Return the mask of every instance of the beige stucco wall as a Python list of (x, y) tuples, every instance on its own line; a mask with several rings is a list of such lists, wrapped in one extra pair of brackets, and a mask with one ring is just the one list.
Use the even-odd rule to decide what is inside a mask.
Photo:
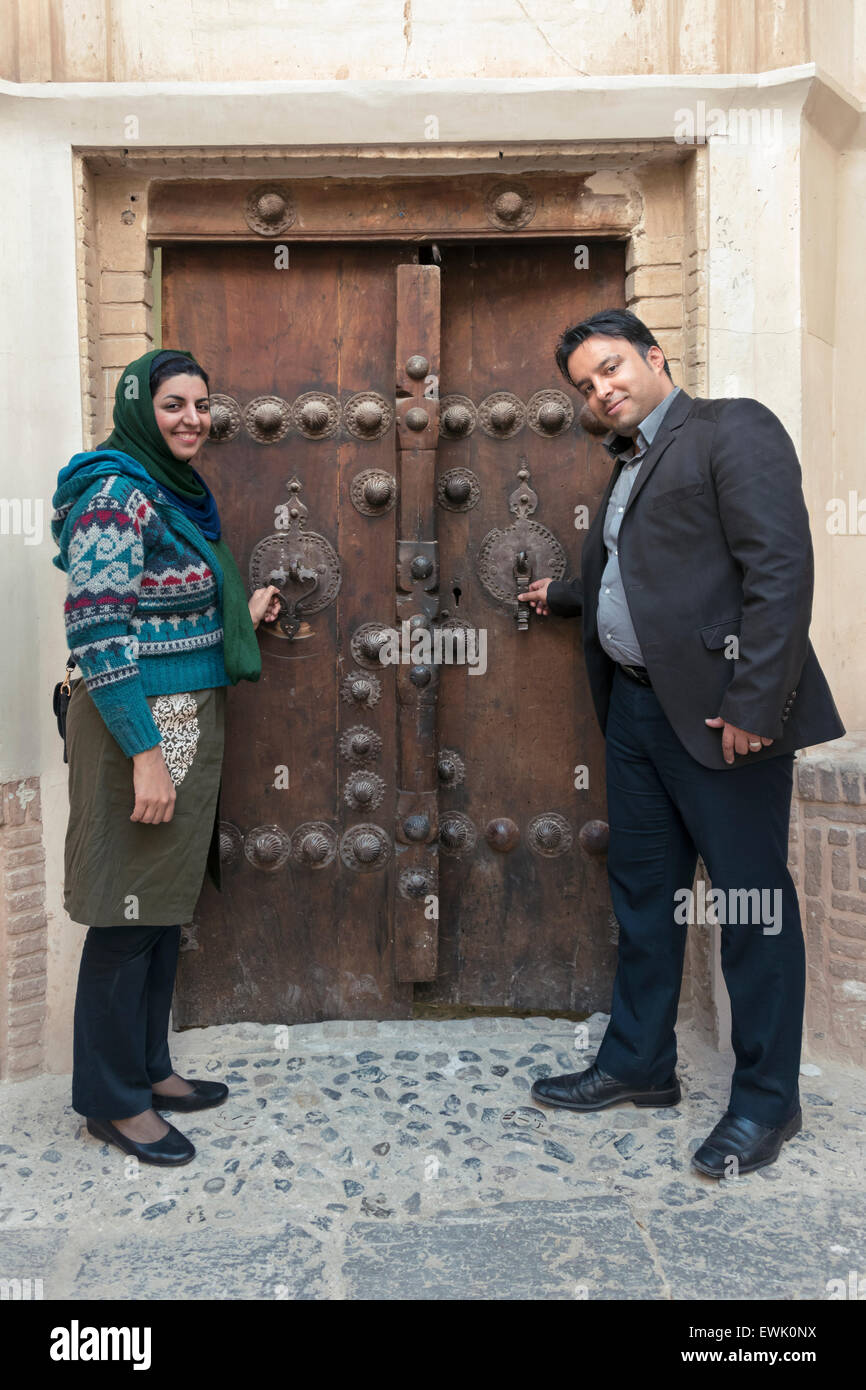
[[(853, 490), (863, 505), (861, 528), (866, 531), (866, 454), (863, 447), (860, 369), (864, 354), (864, 326), (866, 322), (866, 274), (864, 270), (864, 211), (866, 207), (866, 151), (861, 128), (855, 145), (836, 156), (836, 204), (816, 209), (817, 262), (827, 255), (832, 242), (833, 205), (835, 209), (835, 238), (836, 260), (828, 292), (834, 299), (832, 352), (822, 340), (809, 360), (825, 367), (819, 379), (809, 383), (810, 408), (832, 417), (832, 478), (827, 497), (847, 500)], [(825, 519), (817, 561), (826, 577), (826, 602), (818, 618), (826, 644), (832, 647), (839, 684), (859, 729), (866, 725), (866, 534), (829, 535)], [(832, 381), (825, 361), (831, 354), (833, 365)]]
[(495, 0), (442, 0), (433, 7), (408, 0), (316, 0), (155, 0), (6, 0), (0, 12), (0, 76), (23, 82), (71, 82), (445, 79), (597, 76), (640, 74), (761, 72), (814, 61), (856, 95), (866, 96), (866, 28), (861, 0), (569, 0), (521, 0), (517, 5)]
[[(700, 183), (684, 201), (706, 228), (707, 267), (693, 274), (698, 229), (687, 225), (686, 295), (696, 297), (703, 330), (684, 345), (686, 352), (705, 354), (706, 393), (756, 395), (780, 415), (801, 452), (816, 549), (817, 580), (813, 638), (849, 728), (866, 728), (866, 691), (857, 647), (866, 538), (829, 538), (824, 523), (827, 498), (864, 484), (856, 381), (866, 294), (859, 264), (866, 155), (862, 106), (807, 66), (758, 77), (567, 77), (493, 81), (357, 81), (118, 85), (0, 84), (0, 178), (9, 195), (0, 214), (4, 254), (0, 259), (0, 295), (10, 310), (0, 326), (7, 447), (0, 457), (0, 497), (42, 496), (46, 539), (30, 546), (19, 536), (0, 537), (0, 581), (4, 598), (4, 650), (16, 656), (0, 667), (0, 784), (32, 776), (41, 778), (48, 942), (46, 1063), (53, 1070), (69, 1069), (72, 999), (82, 930), (66, 921), (61, 897), (66, 775), (48, 696), (66, 657), (61, 621), (64, 579), (52, 566), (47, 528), (56, 471), (85, 440), (81, 367), (86, 328), (77, 315), (74, 149), (123, 151), (130, 143), (127, 117), (135, 115), (141, 131), (136, 151), (218, 146), (254, 152), (286, 146), (286, 132), (306, 159), (352, 156), (358, 172), (383, 172), (398, 157), (445, 163), (469, 147), (513, 154), (541, 141), (553, 163), (570, 142), (671, 141), (675, 111), (703, 100), (707, 108), (771, 106), (783, 112), (779, 146), (736, 147), (710, 139)], [(660, 201), (651, 208), (651, 235), (664, 239), (672, 205)], [(129, 46), (133, 44), (135, 6), (119, 4), (117, 12)], [(432, 112), (440, 117), (440, 142), (422, 144), (425, 119)]]

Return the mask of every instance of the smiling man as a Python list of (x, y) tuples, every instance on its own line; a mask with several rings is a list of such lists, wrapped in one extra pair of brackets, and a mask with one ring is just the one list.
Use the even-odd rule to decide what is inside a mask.
[(735, 905), (781, 901), (780, 921), (766, 923), (745, 909), (721, 927), (721, 962), (731, 1004), (735, 1065), (727, 1111), (693, 1156), (695, 1167), (716, 1178), (771, 1164), (802, 1124), (798, 1085), (805, 981), (805, 955), (796, 890), (786, 865), (794, 750), (838, 737), (845, 731), (808, 637), (813, 585), (812, 547), (796, 451), (778, 417), (754, 399), (694, 399), (673, 384), (664, 354), (646, 325), (629, 311), (611, 308), (567, 329), (556, 349), (556, 364), (584, 401), (584, 420), (591, 432), (602, 433), (614, 464), (610, 481), (583, 548), (580, 579), (534, 581), (520, 597), (542, 615), (583, 616), (583, 646), (595, 708), (606, 740), (610, 891), (619, 927), (619, 953), (609, 1024), (595, 1062), (585, 1071), (536, 1081), (531, 1095), (541, 1103), (582, 1111), (624, 1102), (659, 1108), (679, 1103), (675, 1029), (688, 921), (681, 907), (701, 855), (713, 886)]

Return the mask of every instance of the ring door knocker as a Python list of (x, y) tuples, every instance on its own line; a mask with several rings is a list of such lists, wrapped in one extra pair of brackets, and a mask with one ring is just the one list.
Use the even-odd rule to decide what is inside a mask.
[(319, 576), (316, 571), (304, 565), (299, 556), (295, 556), (290, 559), (287, 571), (281, 566), (277, 569), (272, 570), (267, 582), (276, 585), (282, 590), (287, 581), (302, 586), (301, 591), (290, 602), (281, 591), (278, 596), (280, 611), (276, 619), (276, 624), (289, 640), (293, 640), (301, 625), (301, 615), (298, 610), (301, 601), (312, 593), (318, 585)]
[(291, 641), (297, 636), (305, 619), (333, 602), (341, 584), (341, 570), (336, 552), (324, 536), (305, 529), (308, 510), (297, 495), (302, 485), (296, 477), (289, 482), (290, 502), (278, 510), (285, 513), (285, 529), (264, 537), (254, 546), (250, 560), (250, 582), (253, 589), (275, 584), (280, 591), (278, 597), (280, 610), (272, 628)]
[(562, 578), (567, 568), (567, 556), (561, 544), (551, 531), (531, 518), (538, 505), (538, 498), (530, 483), (529, 469), (521, 468), (518, 472), (519, 485), (509, 497), (509, 509), (516, 518), (512, 524), (503, 530), (495, 528), (484, 537), (478, 552), (476, 563), (481, 583), (491, 597), (508, 608), (515, 618), (518, 632), (529, 631), (531, 607), (526, 601), (520, 602), (516, 595), (525, 591), (535, 575), (549, 574), (554, 579)]
[[(532, 579), (532, 565), (528, 553), (524, 548), (518, 551), (514, 564), (513, 570), (516, 586), (516, 594), (526, 591)], [(519, 605), (517, 613), (517, 625), (518, 631), (527, 631), (529, 626), (529, 606), (526, 602)]]

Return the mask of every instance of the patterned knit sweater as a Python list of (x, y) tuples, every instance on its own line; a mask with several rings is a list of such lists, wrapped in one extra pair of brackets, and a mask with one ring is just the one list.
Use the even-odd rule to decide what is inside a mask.
[(161, 743), (161, 734), (145, 698), (231, 684), (223, 663), (222, 575), (218, 560), (200, 531), (167, 497), (143, 466), (125, 454), (105, 450), (76, 455), (59, 474), (51, 529), (61, 551), (52, 562), (68, 572), (65, 624), (70, 651), (77, 661), (95, 705), (123, 752), (130, 756)]

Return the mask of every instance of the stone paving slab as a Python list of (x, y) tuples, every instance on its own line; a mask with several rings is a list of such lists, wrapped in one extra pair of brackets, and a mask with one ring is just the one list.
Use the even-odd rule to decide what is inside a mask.
[(797, 1299), (826, 1297), (827, 1280), (866, 1273), (866, 1097), (862, 1074), (808, 1064), (800, 1080), (805, 1126), (772, 1167), (719, 1184), (690, 1168), (690, 1155), (724, 1112), (732, 1060), (706, 1047), (696, 1035), (680, 1032), (681, 1105), (653, 1112), (627, 1105), (581, 1115), (534, 1106), (527, 1093), (535, 1077), (582, 1069), (592, 1060), (608, 1019), (598, 1013), (582, 1028), (567, 1020), (496, 1018), (311, 1024), (285, 1028), (243, 1024), (171, 1034), (174, 1065), (183, 1075), (219, 1077), (231, 1087), (226, 1106), (172, 1119), (197, 1145), (196, 1159), (178, 1170), (151, 1168), (90, 1137), (69, 1103), (69, 1077), (49, 1076), (0, 1088), (0, 1278), (43, 1278), (44, 1298), (421, 1299)]

